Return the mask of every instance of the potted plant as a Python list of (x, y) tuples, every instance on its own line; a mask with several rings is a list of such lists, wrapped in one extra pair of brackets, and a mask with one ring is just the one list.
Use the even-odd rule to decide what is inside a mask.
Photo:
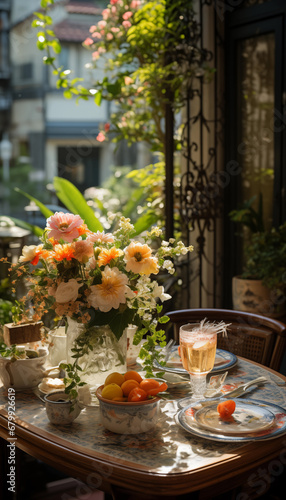
[(234, 309), (264, 314), (270, 317), (280, 317), (286, 314), (286, 222), (277, 228), (273, 228), (269, 231), (256, 231), (251, 234), (249, 242), (244, 249), (245, 259), (242, 275), (233, 277), (232, 286), (233, 305)]

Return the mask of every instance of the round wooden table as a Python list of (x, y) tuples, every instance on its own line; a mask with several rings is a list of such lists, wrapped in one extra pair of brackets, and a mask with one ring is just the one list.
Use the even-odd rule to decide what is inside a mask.
[[(156, 499), (164, 497), (175, 498), (188, 494), (188, 498), (211, 498), (215, 494), (229, 490), (244, 483), (255, 491), (265, 479), (265, 474), (285, 473), (286, 459), (286, 434), (274, 439), (242, 443), (217, 442), (197, 437), (179, 427), (175, 420), (178, 409), (177, 400), (184, 395), (183, 389), (173, 389), (171, 399), (162, 401), (160, 418), (156, 427), (152, 432), (136, 435), (121, 435), (105, 430), (100, 422), (98, 406), (87, 407), (71, 426), (53, 426), (47, 418), (45, 407), (41, 400), (31, 391), (15, 392), (15, 433), (12, 437), (8, 429), (8, 415), (7, 411), (8, 391), (0, 388), (0, 436), (6, 440), (7, 447), (12, 443), (28, 454), (85, 483), (90, 490), (96, 489), (111, 493), (115, 499), (141, 498)], [(286, 377), (260, 365), (243, 359), (238, 359), (237, 364), (228, 370), (228, 375), (225, 383), (236, 385), (262, 375), (266, 376), (269, 382), (252, 390), (246, 397), (273, 403), (285, 409), (286, 419), (286, 386), (276, 385), (282, 381), (286, 382)]]

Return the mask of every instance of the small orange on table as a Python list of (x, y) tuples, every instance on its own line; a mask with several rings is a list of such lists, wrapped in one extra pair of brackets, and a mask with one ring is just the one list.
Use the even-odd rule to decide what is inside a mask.
[(235, 410), (236, 405), (235, 401), (231, 400), (225, 400), (221, 402), (220, 402), (217, 407), (217, 410), (219, 414), (222, 419), (229, 419)]

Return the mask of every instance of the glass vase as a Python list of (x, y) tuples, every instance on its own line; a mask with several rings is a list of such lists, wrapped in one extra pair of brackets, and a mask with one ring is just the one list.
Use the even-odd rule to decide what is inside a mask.
[(127, 369), (126, 365), (127, 347), (127, 342), (126, 329), (120, 339), (118, 340), (108, 325), (94, 326), (87, 329), (87, 326), (79, 323), (69, 318), (67, 332), (67, 363), (74, 363), (72, 348), (75, 348), (75, 342), (79, 336), (86, 336), (87, 342), (93, 347), (79, 359), (77, 364), (82, 368), (83, 372), (80, 373), (81, 380), (87, 383), (92, 387), (98, 387), (103, 384), (107, 376), (114, 371), (121, 373), (125, 373)]

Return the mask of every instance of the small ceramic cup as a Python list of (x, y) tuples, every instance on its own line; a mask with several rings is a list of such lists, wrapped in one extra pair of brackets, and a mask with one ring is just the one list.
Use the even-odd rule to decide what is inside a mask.
[(97, 389), (96, 394), (99, 401), (100, 413), (101, 421), (105, 428), (115, 433), (124, 434), (137, 434), (147, 432), (154, 428), (156, 426), (160, 412), (159, 403), (160, 399), (159, 397), (139, 402), (120, 402), (107, 399), (102, 397), (101, 393), (103, 385)]
[[(45, 395), (44, 397), (46, 408), (47, 415), (51, 423), (57, 425), (68, 425), (72, 423), (79, 415), (81, 411), (82, 407), (76, 401), (72, 403), (69, 398), (68, 394), (62, 391), (58, 391)], [(74, 409), (71, 410), (72, 404)]]

